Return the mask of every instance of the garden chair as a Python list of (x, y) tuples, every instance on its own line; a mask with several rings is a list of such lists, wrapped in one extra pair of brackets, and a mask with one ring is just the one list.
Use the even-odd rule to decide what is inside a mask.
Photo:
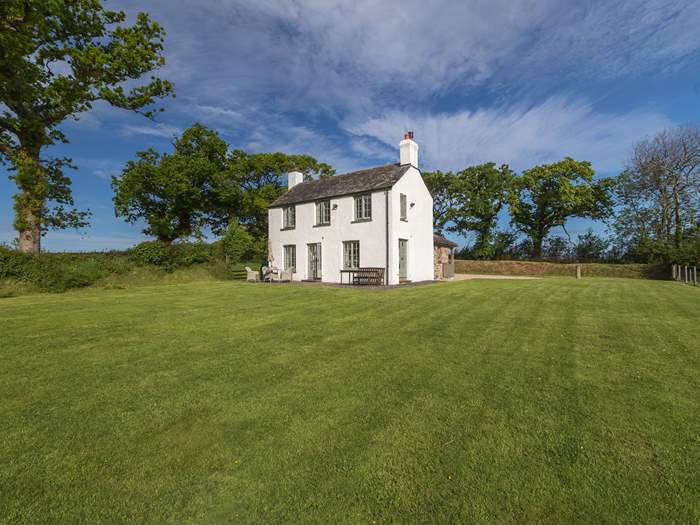
[(291, 282), (292, 280), (293, 274), (295, 269), (292, 267), (289, 268), (279, 273), (278, 281), (282, 282)]
[(247, 281), (250, 282), (259, 282), (260, 280), (260, 276), (259, 272), (253, 270), (249, 267), (246, 266), (245, 268), (247, 276)]

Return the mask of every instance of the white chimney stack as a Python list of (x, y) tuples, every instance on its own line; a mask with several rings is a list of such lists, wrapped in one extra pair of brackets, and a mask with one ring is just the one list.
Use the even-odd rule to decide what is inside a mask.
[(295, 186), (303, 182), (303, 174), (297, 171), (293, 171), (288, 173), (288, 190), (292, 189)]
[(413, 139), (413, 131), (409, 131), (405, 133), (404, 138), (399, 144), (400, 150), (400, 165), (410, 165), (418, 169), (418, 154), (419, 146)]

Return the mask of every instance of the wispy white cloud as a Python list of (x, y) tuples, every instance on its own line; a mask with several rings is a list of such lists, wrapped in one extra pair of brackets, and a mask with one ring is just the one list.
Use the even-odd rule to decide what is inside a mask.
[[(195, 2), (149, 2), (149, 12), (168, 29), (166, 74), (182, 90), (197, 98), (202, 106), (226, 106), (222, 100), (246, 104), (252, 101), (273, 110), (316, 111), (368, 114), (388, 108), (403, 110), (454, 90), (465, 91), (476, 87), (494, 89), (516, 82), (521, 87), (550, 78), (576, 77), (580, 82), (674, 69), (697, 61), (700, 42), (695, 33), (700, 21), (700, 3), (690, 0), (637, 0), (566, 2), (555, 0), (501, 0), (458, 2), (447, 0), (344, 1), (288, 0), (203, 0)], [(132, 10), (142, 6), (135, 0), (115, 2)]]
[(84, 169), (90, 172), (98, 178), (109, 181), (113, 175), (119, 174), (124, 166), (123, 162), (109, 158), (100, 158), (80, 157), (73, 159), (75, 165), (80, 169)]
[(585, 100), (552, 97), (539, 104), (530, 106), (519, 105), (458, 112), (451, 114), (428, 114), (412, 115), (402, 112), (390, 112), (383, 116), (365, 121), (345, 124), (346, 130), (357, 135), (375, 138), (388, 146), (394, 146), (398, 141), (397, 130), (413, 129), (421, 148), (422, 165), (427, 169), (456, 169), (472, 164), (490, 161), (509, 164), (516, 169), (523, 169), (536, 164), (558, 160), (567, 155), (584, 160), (591, 160), (598, 171), (609, 172), (619, 169), (624, 161), (624, 156), (636, 138), (659, 131), (673, 124), (665, 115), (651, 111), (642, 111), (623, 113), (598, 113)]
[(163, 123), (154, 123), (150, 125), (142, 125), (128, 124), (123, 126), (122, 131), (127, 135), (144, 135), (168, 138), (172, 138), (182, 132), (181, 127)]

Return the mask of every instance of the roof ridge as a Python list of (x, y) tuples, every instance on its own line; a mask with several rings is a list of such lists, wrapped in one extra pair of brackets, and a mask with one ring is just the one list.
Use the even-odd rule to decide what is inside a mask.
[(367, 191), (373, 191), (393, 186), (411, 166), (394, 163), (363, 169), (332, 176), (306, 181), (295, 185), (274, 201), (267, 207), (275, 207), (286, 204), (297, 203)]
[[(316, 182), (333, 180), (351, 175), (355, 175), (365, 171), (370, 171), (377, 170), (390, 167), (390, 166), (397, 167), (401, 167), (400, 163), (390, 163), (388, 164), (356, 170), (349, 172), (342, 173), (337, 175), (333, 175), (325, 177), (321, 177), (305, 181), (299, 184), (304, 184)], [(294, 186), (297, 187), (298, 185)]]

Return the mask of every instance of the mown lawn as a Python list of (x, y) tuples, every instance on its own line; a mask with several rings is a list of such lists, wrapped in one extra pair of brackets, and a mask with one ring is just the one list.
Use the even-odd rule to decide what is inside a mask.
[(700, 514), (700, 291), (676, 283), (635, 280), (553, 278), (528, 281), (468, 281), (386, 291), (208, 282), (118, 290), (88, 290), (60, 295), (27, 296), (0, 300), (0, 521), (5, 523), (280, 522), (370, 523), (403, 522), (698, 523)]

